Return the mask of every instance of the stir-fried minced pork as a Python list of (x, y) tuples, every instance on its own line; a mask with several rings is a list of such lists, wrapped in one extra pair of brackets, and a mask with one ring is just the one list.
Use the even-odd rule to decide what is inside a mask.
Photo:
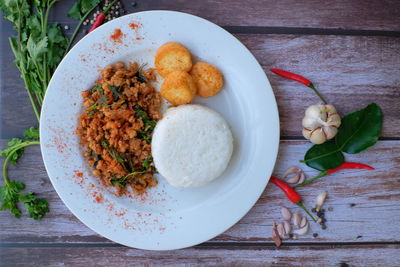
[(157, 182), (153, 177), (154, 169), (151, 154), (151, 139), (153, 130), (157, 121), (161, 119), (160, 109), (161, 105), (161, 98), (158, 91), (149, 83), (155, 80), (155, 75), (152, 69), (145, 71), (139, 68), (137, 63), (133, 63), (127, 68), (124, 63), (119, 62), (112, 66), (107, 66), (101, 73), (101, 79), (96, 82), (94, 87), (82, 93), (85, 111), (80, 115), (77, 133), (80, 137), (80, 141), (85, 149), (84, 155), (87, 159), (90, 166), (94, 168), (93, 174), (101, 179), (102, 183), (107, 186), (115, 186), (119, 195), (123, 194), (129, 185), (138, 194), (145, 192), (146, 188), (155, 186)]

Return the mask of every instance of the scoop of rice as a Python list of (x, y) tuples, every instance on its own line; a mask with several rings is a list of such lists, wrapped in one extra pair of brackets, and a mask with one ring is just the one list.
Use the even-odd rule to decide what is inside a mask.
[(233, 139), (232, 134), (227, 123), (221, 115), (214, 111), (206, 107), (199, 105), (182, 105), (177, 107), (168, 109), (164, 115), (163, 119), (159, 121), (153, 133), (152, 144), (152, 154), (156, 168), (159, 172), (171, 185), (179, 187), (195, 187), (205, 185), (218, 177), (223, 173), (227, 166), (231, 157), (233, 148)]

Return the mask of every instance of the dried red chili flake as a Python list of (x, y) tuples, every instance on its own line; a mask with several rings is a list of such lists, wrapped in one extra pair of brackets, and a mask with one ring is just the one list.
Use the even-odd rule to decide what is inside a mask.
[(129, 25), (132, 29), (136, 29), (139, 28), (139, 25), (134, 23), (130, 23)]
[(96, 192), (96, 191), (92, 193), (92, 195), (95, 199), (95, 202), (98, 203), (102, 203), (104, 200), (103, 194), (99, 192)]
[(121, 30), (119, 29), (115, 29), (113, 34), (111, 36), (110, 34), (110, 38), (115, 42), (113, 43), (121, 43), (122, 41), (123, 34)]
[(131, 29), (133, 29), (136, 33), (137, 36), (136, 36), (135, 40), (143, 40), (143, 38), (139, 36), (139, 34), (138, 29), (143, 25), (139, 23), (130, 23), (129, 25)]
[(84, 177), (83, 176), (83, 173), (82, 172), (78, 170), (74, 170), (75, 176), (75, 177), (80, 178)]
[(123, 216), (127, 213), (124, 211), (122, 212), (116, 212), (115, 215), (118, 216)]

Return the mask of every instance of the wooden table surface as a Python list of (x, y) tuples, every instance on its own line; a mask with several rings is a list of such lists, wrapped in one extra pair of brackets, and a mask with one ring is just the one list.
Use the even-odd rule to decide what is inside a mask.
[[(127, 266), (135, 264), (150, 265), (287, 266), (365, 266), (400, 266), (400, 24), (400, 0), (345, 0), (331, 1), (261, 0), (179, 1), (157, 0), (139, 0), (134, 8), (129, 0), (123, 2), (128, 12), (157, 9), (182, 11), (200, 16), (224, 27), (246, 45), (259, 61), (271, 82), (278, 103), (281, 123), (281, 138), (279, 155), (274, 173), (281, 176), (287, 167), (296, 164), (310, 146), (301, 135), (301, 118), (306, 107), (318, 101), (309, 89), (271, 74), (267, 68), (277, 67), (305, 75), (313, 81), (327, 99), (336, 106), (342, 115), (360, 108), (371, 102), (377, 102), (384, 110), (384, 130), (377, 145), (358, 155), (346, 155), (347, 159), (373, 165), (377, 171), (352, 171), (340, 172), (299, 190), (309, 206), (313, 204), (318, 193), (326, 189), (330, 195), (326, 204), (327, 227), (325, 231), (313, 224), (311, 233), (320, 234), (316, 239), (310, 234), (295, 240), (286, 241), (282, 247), (276, 248), (271, 239), (272, 220), (281, 221), (280, 206), (284, 205), (296, 210), (277, 189), (269, 185), (256, 204), (242, 220), (226, 232), (207, 242), (194, 247), (175, 251), (155, 252), (128, 248), (110, 241), (96, 234), (77, 219), (61, 201), (51, 185), (42, 162), (39, 146), (28, 148), (17, 168), (10, 168), (10, 176), (25, 183), (27, 187), (49, 201), (51, 211), (40, 223), (28, 218), (14, 219), (7, 210), (0, 213), (0, 266), (26, 265), (51, 266)], [(21, 136), (23, 129), (36, 124), (33, 112), (18, 72), (11, 63), (13, 58), (6, 38), (12, 34), (11, 24), (2, 19), (0, 28), (1, 40), (1, 54), (0, 99), (1, 103), (0, 146), (4, 146), (9, 138)], [(64, 16), (73, 1), (64, 0), (56, 4), (52, 19), (72, 27), (76, 23)], [(317, 174), (315, 170), (304, 168), (309, 176)]]

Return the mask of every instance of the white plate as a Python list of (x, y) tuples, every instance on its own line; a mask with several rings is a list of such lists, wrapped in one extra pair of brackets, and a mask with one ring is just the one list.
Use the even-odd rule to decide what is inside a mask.
[[(260, 196), (267, 184), (275, 163), (279, 142), (279, 122), (276, 102), (271, 87), (263, 70), (249, 51), (233, 36), (218, 26), (198, 17), (182, 13), (166, 11), (146, 11), (125, 16), (107, 23), (85, 37), (65, 57), (52, 77), (44, 102), (40, 124), (41, 149), (47, 171), (53, 185), (60, 197), (74, 215), (89, 227), (101, 235), (118, 243), (137, 248), (156, 250), (178, 249), (198, 244), (208, 240), (227, 230), (248, 212)], [(153, 66), (155, 52), (158, 47), (167, 41), (178, 41), (188, 47), (196, 59), (201, 59), (217, 66), (225, 76), (225, 86), (221, 93), (214, 97), (205, 99), (196, 98), (194, 102), (205, 105), (221, 113), (230, 125), (235, 139), (235, 146), (233, 156), (229, 165), (223, 176), (203, 187), (192, 189), (175, 188), (167, 184), (162, 177), (158, 177), (159, 184), (143, 196), (123, 197), (117, 198), (93, 176), (83, 157), (78, 138), (74, 133), (77, 126), (77, 119), (82, 110), (81, 92), (91, 87), (99, 77), (99, 70), (117, 61), (148, 63), (149, 67)], [(118, 27), (124, 35), (121, 43), (114, 43), (110, 36)], [(136, 29), (131, 29), (130, 22), (140, 26)]]

